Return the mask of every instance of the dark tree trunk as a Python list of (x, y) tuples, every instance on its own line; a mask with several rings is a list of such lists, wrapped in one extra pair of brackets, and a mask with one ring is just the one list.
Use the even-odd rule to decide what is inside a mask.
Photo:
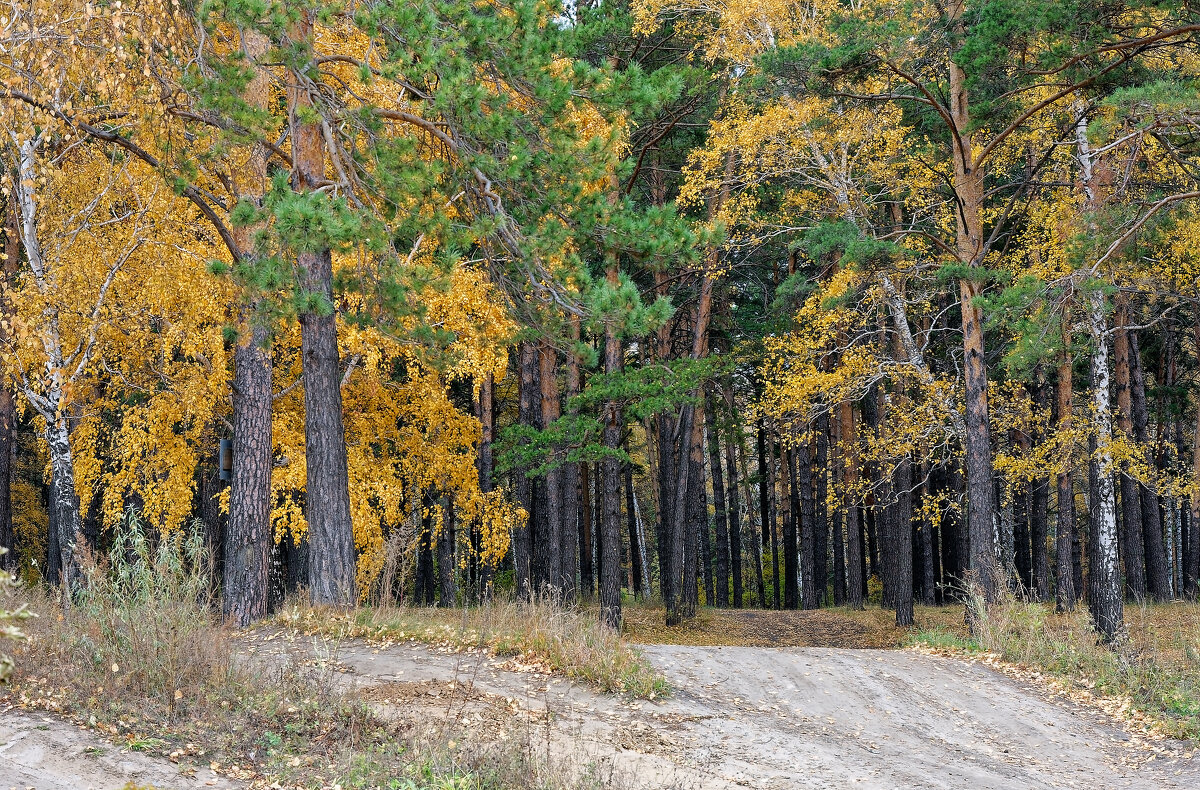
[(15, 572), (17, 568), (17, 559), (15, 551), (15, 534), (13, 529), (11, 491), (12, 465), (15, 435), (14, 431), (15, 401), (12, 390), (6, 382), (0, 382), (0, 570)]
[(417, 563), (415, 578), (416, 585), (414, 599), (418, 604), (431, 605), (435, 604), (435, 573), (433, 549), (432, 526), (428, 516), (421, 518), (421, 529), (418, 542)]
[(659, 510), (656, 526), (656, 540), (660, 574), (660, 591), (663, 601), (672, 600), (678, 595), (678, 583), (673, 564), (673, 508), (675, 500), (674, 480), (678, 461), (676, 444), (672, 439), (676, 425), (675, 417), (669, 413), (658, 415), (656, 435), (658, 464), (657, 479)]
[(624, 467), (624, 486), (626, 505), (626, 518), (629, 535), (629, 543), (630, 573), (632, 578), (631, 587), (634, 595), (645, 597), (645, 577), (641, 562), (642, 551), (639, 543), (639, 539), (633, 482), (633, 469), (632, 464), (626, 463)]
[(857, 497), (854, 490), (857, 485), (859, 469), (858, 463), (857, 442), (853, 407), (849, 401), (843, 401), (839, 406), (839, 428), (841, 436), (842, 500), (846, 523), (846, 573), (847, 601), (852, 609), (862, 609), (865, 580), (863, 570), (863, 554)]
[(896, 500), (892, 524), (895, 558), (893, 567), (894, 579), (893, 603), (896, 611), (896, 626), (901, 627), (912, 625), (914, 621), (912, 521), (912, 462), (907, 456), (899, 460), (896, 470)]
[(456, 562), (456, 520), (453, 502), (449, 497), (443, 497), (441, 506), (442, 514), (442, 528), (437, 537), (437, 556), (439, 588), (438, 606), (451, 607), (457, 603)]
[[(603, 425), (603, 445), (610, 454), (601, 463), (603, 471), (600, 481), (601, 517), (599, 546), (600, 568), (599, 590), (601, 622), (615, 629), (619, 628), (621, 620), (620, 579), (620, 504), (621, 462), (614, 456), (620, 451), (621, 443), (622, 419), (620, 404), (616, 401), (609, 401), (604, 404), (602, 415)], [(604, 370), (606, 375), (615, 376), (621, 369), (621, 344), (615, 325), (610, 323), (605, 329)], [(613, 266), (608, 273), (608, 281), (615, 287), (617, 279), (616, 270)]]
[[(1118, 474), (1121, 504), (1122, 527), (1120, 545), (1120, 555), (1123, 562), (1126, 594), (1134, 600), (1142, 601), (1146, 594), (1146, 573), (1140, 491), (1138, 483), (1128, 472), (1128, 463), (1122, 463)], [(1117, 409), (1116, 420), (1119, 431), (1132, 441), (1133, 437), (1129, 334), (1126, 328), (1128, 321), (1128, 307), (1126, 298), (1119, 296), (1115, 301), (1113, 345), (1113, 369)]]
[[(1148, 591), (1157, 600), (1163, 601), (1171, 599), (1172, 577), (1165, 547), (1159, 497), (1155, 485), (1139, 484), (1139, 500), (1143, 527), (1144, 551)], [(1140, 447), (1148, 447), (1150, 439), (1148, 428), (1149, 417), (1146, 399), (1144, 371), (1142, 367), (1137, 333), (1132, 330), (1128, 332), (1129, 342), (1129, 357), (1133, 431), (1134, 439)]]
[[(936, 551), (933, 526), (928, 519), (923, 516), (916, 522), (920, 541), (920, 550), (923, 603), (927, 606), (935, 606), (937, 597), (937, 578), (934, 560)], [(923, 464), (919, 468), (922, 480), (919, 489), (922, 493), (921, 500), (925, 499), (929, 484), (928, 464)]]
[[(1040, 475), (1031, 483), (1030, 510), (1031, 572), (1032, 580), (1031, 590), (1037, 601), (1050, 601), (1050, 580), (1048, 556), (1048, 530), (1049, 478)], [(1050, 386), (1045, 379), (1044, 371), (1039, 367), (1036, 375), (1037, 381), (1034, 393), (1035, 405), (1044, 413), (1050, 406)], [(1039, 444), (1046, 440), (1041, 431), (1035, 439)]]
[(811, 444), (802, 443), (787, 453), (793, 519), (799, 518), (797, 533), (800, 541), (801, 577), (800, 605), (806, 610), (819, 609), (823, 579), (818, 578), (817, 545), (817, 527), (815, 515), (814, 486), (811, 450)]
[[(524, 524), (513, 526), (512, 533), (515, 584), (518, 595), (529, 596), (535, 591), (533, 572), (533, 534), (536, 518), (534, 503), (534, 485), (525, 468), (519, 467), (514, 472), (513, 488), (516, 501), (526, 512), (528, 516)], [(537, 428), (540, 421), (539, 417), (538, 354), (535, 345), (529, 341), (524, 341), (519, 346), (518, 423), (529, 428)]]
[[(327, 249), (299, 251), (300, 291), (311, 296), (299, 315), (305, 407), (306, 515), (310, 548), (309, 581), (311, 601), (318, 605), (351, 606), (357, 601), (353, 526), (351, 521), (346, 448), (340, 385), (341, 380), (335, 309), (333, 298), (331, 250)], [(292, 189), (298, 193), (311, 193), (325, 183), (325, 151), (320, 124), (309, 117), (314, 111), (311, 95), (296, 73), (289, 72), (288, 99), (292, 160)], [(301, 46), (309, 45), (315, 11), (305, 10), (295, 25), (292, 41)]]
[(780, 575), (778, 559), (776, 520), (776, 508), (774, 502), (775, 481), (774, 474), (774, 451), (769, 448), (763, 420), (760, 416), (758, 423), (757, 435), (759, 478), (759, 493), (763, 547), (770, 545), (773, 582), (773, 608), (780, 608)]
[(61, 553), (59, 549), (59, 533), (57, 521), (58, 514), (54, 504), (56, 497), (55, 486), (53, 476), (46, 486), (46, 497), (48, 516), (48, 523), (46, 569), (46, 579), (50, 585), (58, 585), (61, 579)]
[(728, 506), (727, 510), (733, 607), (741, 609), (743, 605), (743, 570), (742, 555), (743, 535), (739, 494), (739, 481), (736, 456), (738, 446), (742, 443), (735, 436), (740, 430), (740, 425), (737, 420), (734, 396), (731, 380), (727, 375), (723, 381), (723, 396), (730, 421), (725, 444), (725, 454), (726, 472), (728, 476)]
[(710, 604), (723, 608), (729, 605), (729, 532), (727, 528), (727, 520), (724, 476), (722, 471), (716, 402), (713, 393), (708, 391), (705, 426), (707, 435), (710, 474), (713, 492), (715, 539), (714, 577), (712, 593), (709, 598)]
[(683, 581), (685, 589), (683, 614), (688, 618), (696, 616), (699, 598), (699, 584), (711, 580), (711, 570), (705, 568), (704, 561), (706, 557), (702, 555), (702, 535), (707, 534), (708, 524), (707, 505), (705, 491), (703, 439), (703, 403), (694, 407), (687, 449), (688, 470), (687, 475), (687, 526)]
[[(478, 456), (479, 483), (480, 491), (486, 494), (491, 492), (494, 487), (493, 477), (494, 471), (493, 445), (495, 428), (494, 415), (494, 374), (488, 373), (484, 378), (480, 386), (478, 406), (478, 415), (481, 425), (481, 437)], [(480, 600), (490, 597), (490, 589), (492, 582), (492, 567), (485, 563), (480, 556), (482, 535), (479, 531), (480, 525), (476, 525), (473, 537), (473, 565), (477, 568), (474, 593)]]
[(830, 421), (828, 414), (824, 414), (816, 419), (815, 464), (813, 472), (813, 499), (815, 554), (815, 584), (817, 595), (817, 607), (826, 600), (829, 568), (829, 549), (830, 529), (827, 504), (828, 494), (829, 439)]
[[(1056, 569), (1056, 607), (1060, 612), (1073, 611), (1077, 600), (1077, 587), (1073, 570), (1075, 508), (1071, 464), (1065, 462), (1057, 477)], [(1058, 430), (1063, 433), (1071, 430), (1073, 418), (1073, 373), (1070, 353), (1067, 349), (1062, 354), (1057, 374), (1056, 410)]]
[(249, 336), (235, 348), (233, 394), (233, 436), (231, 480), (229, 498), (229, 517), (224, 549), (223, 610), (225, 618), (239, 627), (245, 627), (266, 615), (268, 610), (268, 580), (270, 553), (273, 545), (271, 514), (272, 432), (272, 364), (265, 346), (268, 341), (268, 330), (256, 325)]
[[(563, 596), (568, 601), (576, 599), (579, 568), (579, 524), (581, 507), (580, 464), (570, 463), (563, 468), (561, 485), (563, 501), (562, 506), (562, 542), (561, 557), (563, 577)], [(570, 401), (581, 392), (580, 359), (573, 350), (567, 354), (565, 382), (565, 395), (569, 414), (574, 415), (577, 411)], [(580, 326), (578, 316), (571, 319), (571, 337), (576, 345), (579, 341)]]
[[(1033, 573), (1030, 528), (1031, 484), (1026, 480), (1019, 478), (1014, 481), (1014, 488), (1012, 495), (1014, 561), (1015, 569), (1023, 591), (1028, 595), (1033, 586)], [(1021, 448), (1023, 455), (1028, 455), (1031, 449), (1031, 441), (1029, 435), (1022, 431), (1014, 431), (1012, 437), (1013, 443)]]
[(594, 552), (593, 541), (593, 518), (592, 477), (589, 473), (590, 467), (586, 462), (579, 464), (581, 493), (579, 531), (580, 579), (581, 590), (585, 596), (590, 596), (595, 592), (593, 561)]
[[(799, 488), (797, 484), (796, 455), (799, 450), (780, 446), (780, 499), (785, 505), (781, 527), (781, 550), (783, 555), (784, 593), (784, 608), (791, 610), (801, 607), (801, 582), (806, 588), (806, 599), (812, 597), (807, 588), (812, 582), (812, 577), (815, 573), (815, 558), (812, 554), (812, 535), (807, 534), (808, 541), (803, 542), (799, 532), (804, 520), (801, 513)], [(805, 526), (810, 530), (812, 525), (809, 520)], [(801, 564), (801, 552), (804, 560)]]
[[(562, 468), (554, 464), (540, 483), (540, 494), (534, 550), (537, 560), (536, 565), (540, 574), (538, 586), (544, 588), (555, 598), (560, 598), (563, 586), (562, 555), (562, 503)], [(556, 372), (557, 356), (554, 348), (547, 343), (542, 343), (539, 355), (540, 413), (542, 429), (548, 429), (561, 413), (558, 393)], [(560, 452), (556, 447), (552, 450), (551, 461), (556, 461)]]

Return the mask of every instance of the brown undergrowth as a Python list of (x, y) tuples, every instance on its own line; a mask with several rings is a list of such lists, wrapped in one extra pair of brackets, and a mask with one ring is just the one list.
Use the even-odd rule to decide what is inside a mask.
[[(901, 647), (910, 631), (895, 626), (893, 611), (872, 607), (860, 610), (841, 607), (807, 611), (701, 608), (695, 617), (678, 626), (664, 626), (665, 612), (660, 604), (638, 603), (623, 608), (625, 638), (635, 643), (701, 646), (733, 645), (751, 647), (824, 647), (857, 649)], [(915, 615), (918, 628), (951, 628), (964, 622), (962, 606), (943, 607), (916, 607)]]
[(1125, 611), (1126, 634), (1113, 646), (1102, 644), (1083, 604), (1072, 613), (1056, 613), (1052, 604), (1023, 600), (1010, 594), (989, 608), (976, 598), (971, 605), (976, 619), (973, 636), (961, 628), (934, 627), (917, 630), (908, 641), (911, 645), (942, 652), (977, 656), (1013, 675), (1024, 678), (1124, 719), (1135, 730), (1149, 737), (1176, 737), (1200, 742), (1200, 605), (1194, 602), (1127, 605)]
[(7, 705), (52, 712), (101, 733), (125, 748), (157, 754), (178, 764), (182, 773), (213, 772), (247, 781), (252, 787), (516, 790), (611, 786), (611, 782), (575, 777), (550, 767), (550, 758), (514, 728), (512, 736), (499, 741), (433, 716), (399, 720), (380, 715), (377, 709), (338, 683), (331, 662), (294, 662), (268, 667), (240, 656), (235, 649), (235, 635), (216, 621), (211, 604), (208, 568), (200, 539), (177, 535), (153, 547), (135, 523), (123, 529), (108, 560), (91, 566), (71, 608), (65, 612), (46, 591), (26, 590), (23, 594), (39, 617), (28, 622), (29, 640), (19, 646), (12, 685), (0, 690), (0, 711)]

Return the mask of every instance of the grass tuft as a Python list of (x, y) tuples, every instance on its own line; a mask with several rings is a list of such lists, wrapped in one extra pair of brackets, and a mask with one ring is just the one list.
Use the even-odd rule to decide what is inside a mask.
[(476, 607), (452, 609), (405, 607), (365, 607), (342, 615), (297, 604), (286, 607), (272, 622), (283, 627), (336, 638), (361, 638), (392, 641), (407, 640), (461, 649), (483, 648), (499, 656), (513, 656), (521, 662), (588, 683), (605, 692), (627, 694), (637, 698), (654, 699), (668, 695), (670, 689), (662, 675), (655, 671), (649, 661), (618, 634), (600, 624), (594, 612), (580, 606), (564, 605), (545, 597), (530, 601), (497, 599)]

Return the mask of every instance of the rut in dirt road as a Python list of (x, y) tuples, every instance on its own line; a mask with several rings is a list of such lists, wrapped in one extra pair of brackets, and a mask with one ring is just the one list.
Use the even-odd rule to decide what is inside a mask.
[[(1184, 755), (1184, 743), (1159, 743), (1153, 751), (1092, 710), (1041, 693), (978, 664), (909, 651), (784, 648), (645, 646), (641, 648), (676, 689), (672, 698), (648, 703), (599, 694), (561, 678), (533, 672), (496, 657), (437, 651), (413, 644), (376, 648), (356, 641), (339, 646), (336, 661), (367, 698), (399, 715), (446, 714), (479, 731), (521, 718), (543, 729), (553, 760), (621, 778), (622, 786), (685, 788), (971, 788), (975, 790), (1027, 790), (1031, 788), (1111, 788), (1180, 789), (1200, 787), (1200, 767)], [(291, 651), (308, 649), (298, 641), (288, 643)]]

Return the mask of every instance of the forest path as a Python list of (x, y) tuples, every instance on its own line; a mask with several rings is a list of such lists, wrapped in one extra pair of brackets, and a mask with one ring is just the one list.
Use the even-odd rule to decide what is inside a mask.
[(905, 650), (873, 650), (646, 645), (641, 648), (677, 690), (670, 699), (646, 702), (598, 694), (588, 688), (507, 659), (409, 644), (374, 646), (353, 640), (336, 646), (299, 639), (260, 643), (255, 651), (324, 654), (344, 679), (390, 716), (459, 729), (474, 738), (521, 732), (564, 767), (591, 764), (595, 773), (617, 779), (616, 786), (690, 788), (782, 788), (809, 787), (1026, 789), (1031, 788), (1194, 788), (1200, 786), (1200, 766), (1185, 754), (1185, 744), (1138, 742), (1096, 711), (1045, 694), (976, 663)]
[(228, 790), (242, 785), (214, 775), (207, 769), (198, 770), (194, 778), (181, 774), (179, 766), (158, 755), (121, 748), (99, 735), (62, 719), (0, 706), (0, 788), (22, 790), (118, 790), (129, 784), (173, 790)]

